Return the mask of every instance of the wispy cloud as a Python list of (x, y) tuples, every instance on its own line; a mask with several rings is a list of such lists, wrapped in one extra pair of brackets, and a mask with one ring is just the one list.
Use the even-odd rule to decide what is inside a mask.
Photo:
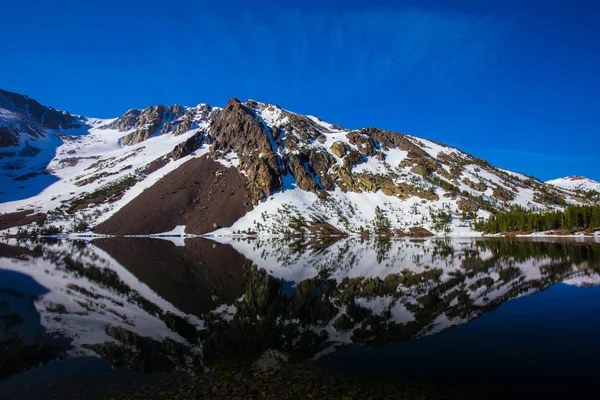
[[(413, 92), (432, 90), (439, 91), (456, 85), (475, 84), (478, 80), (491, 78), (512, 63), (503, 46), (504, 38), (511, 33), (512, 21), (493, 18), (427, 11), (415, 8), (390, 10), (374, 8), (365, 10), (336, 12), (320, 10), (311, 11), (295, 10), (270, 11), (267, 17), (258, 10), (246, 9), (234, 16), (217, 14), (212, 15), (209, 10), (204, 10), (200, 28), (208, 39), (200, 44), (205, 49), (209, 48), (224, 61), (237, 64), (242, 71), (258, 78), (279, 80), (290, 89), (306, 88), (308, 82), (331, 93), (385, 87), (402, 88), (402, 95)], [(210, 39), (218, 31), (219, 41)]]

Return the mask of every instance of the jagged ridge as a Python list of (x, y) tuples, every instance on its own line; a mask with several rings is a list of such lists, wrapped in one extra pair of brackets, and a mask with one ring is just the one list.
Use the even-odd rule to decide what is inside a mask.
[[(251, 232), (258, 234), (301, 234), (314, 233), (316, 225), (338, 232), (378, 231), (377, 222), (392, 233), (403, 234), (416, 227), (423, 227), (435, 233), (470, 231), (469, 220), (485, 218), (495, 211), (519, 207), (535, 210), (543, 210), (589, 201), (581, 196), (541, 182), (535, 178), (497, 168), (482, 160), (448, 146), (424, 139), (371, 127), (355, 130), (348, 130), (325, 122), (316, 117), (297, 114), (267, 103), (232, 98), (223, 109), (202, 104), (196, 107), (158, 105), (141, 110), (130, 110), (117, 119), (101, 121), (81, 118), (82, 124), (87, 124), (86, 135), (72, 136), (73, 127), (59, 125), (59, 129), (44, 128), (44, 132), (56, 135), (64, 142), (44, 171), (57, 177), (58, 181), (38, 195), (0, 205), (1, 212), (13, 212), (22, 209), (47, 213), (46, 225), (60, 225), (66, 229), (75, 219), (93, 227), (113, 218), (108, 225), (117, 226), (119, 221), (150, 221), (132, 233), (159, 233), (161, 229), (169, 230), (178, 225), (175, 217), (169, 229), (162, 223), (156, 225), (148, 215), (150, 203), (160, 203), (159, 209), (169, 212), (178, 191), (185, 190), (189, 199), (204, 195), (192, 186), (173, 188), (173, 193), (157, 196), (155, 191), (147, 191), (158, 181), (169, 183), (184, 164), (195, 158), (210, 158), (222, 164), (223, 168), (211, 173), (220, 175), (231, 168), (241, 176), (231, 181), (231, 193), (244, 193), (244, 199), (236, 208), (255, 208), (240, 219), (205, 220), (186, 233), (205, 233), (221, 226), (233, 226), (219, 233)], [(197, 213), (192, 205), (178, 208), (178, 213)], [(20, 177), (14, 174), (5, 174), (6, 182)], [(24, 188), (31, 178), (22, 177)], [(9, 154), (5, 163), (14, 162)], [(207, 203), (208, 216), (213, 205)]]

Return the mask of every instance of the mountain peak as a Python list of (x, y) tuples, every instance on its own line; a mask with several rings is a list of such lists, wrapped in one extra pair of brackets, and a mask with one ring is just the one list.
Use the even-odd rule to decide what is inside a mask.
[(232, 96), (228, 102), (226, 106), (232, 104), (241, 104), (241, 102), (237, 97), (233, 96)]
[(566, 177), (560, 178), (547, 181), (546, 184), (547, 184), (563, 189), (574, 191), (600, 191), (600, 183), (592, 179), (582, 176), (568, 176)]
[[(295, 113), (268, 103), (232, 97), (223, 108), (201, 104), (194, 107), (157, 105), (138, 110), (129, 110), (117, 119), (89, 125), (78, 131), (61, 130), (58, 138), (49, 129), (47, 139), (2, 152), (0, 160), (0, 188), (0, 214), (0, 228), (28, 224), (34, 211), (47, 214), (46, 224), (58, 226), (68, 230), (73, 221), (84, 221), (89, 226), (116, 227), (131, 229), (126, 234), (151, 234), (170, 231), (170, 224), (187, 226), (186, 233), (202, 234), (221, 226), (229, 226), (229, 233), (244, 231), (259, 234), (309, 234), (321, 231), (354, 233), (377, 232), (384, 220), (391, 233), (402, 235), (464, 231), (472, 232), (470, 221), (518, 206), (531, 211), (557, 210), (567, 205), (592, 201), (575, 189), (565, 190), (493, 166), (458, 149), (426, 139), (371, 127), (349, 130), (314, 117)], [(46, 129), (36, 121), (36, 114), (17, 106), (31, 100), (22, 96), (0, 92), (0, 139), (7, 137), (2, 130), (16, 117), (22, 121), (15, 129), (23, 135), (25, 126), (38, 126), (45, 135)], [(600, 184), (582, 177), (568, 177), (560, 180), (572, 184)], [(10, 217), (25, 222), (2, 226), (2, 220)], [(229, 208), (243, 211), (243, 216), (229, 213)]]

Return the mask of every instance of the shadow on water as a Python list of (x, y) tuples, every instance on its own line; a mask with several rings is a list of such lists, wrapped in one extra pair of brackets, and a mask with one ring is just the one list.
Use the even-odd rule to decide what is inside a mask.
[(50, 292), (29, 276), (20, 272), (0, 270), (0, 380), (10, 376), (49, 361), (70, 348), (70, 339), (49, 334), (41, 322), (41, 316), (34, 304), (34, 300)]
[[(80, 372), (96, 370), (120, 390), (125, 387), (137, 392), (136, 383), (177, 379), (178, 385), (197, 394), (231, 397), (234, 392), (257, 392), (256, 375), (274, 398), (294, 397), (293, 390), (344, 395), (372, 394), (374, 398), (395, 398), (411, 393), (429, 398), (458, 398), (503, 393), (539, 393), (549, 388), (566, 392), (598, 390), (581, 380), (595, 370), (590, 360), (600, 357), (600, 348), (594, 343), (600, 328), (596, 321), (600, 276), (600, 244), (593, 241), (561, 241), (441, 239), (374, 241), (354, 237), (325, 243), (301, 239), (221, 239), (221, 243), (205, 239), (186, 239), (184, 247), (165, 240), (145, 238), (105, 238), (90, 243), (79, 241), (12, 241), (0, 245), (0, 333), (2, 340), (2, 378), (13, 377), (0, 383), (0, 393), (11, 394), (25, 390), (19, 382), (40, 380), (39, 376), (54, 376), (59, 382), (64, 361), (44, 365), (48, 374), (18, 373), (57, 358), (81, 361)], [(559, 384), (543, 386), (541, 380), (553, 376)], [(15, 358), (33, 361), (8, 368)], [(102, 357), (102, 363), (91, 362), (89, 356)], [(135, 375), (134, 370), (155, 375)]]

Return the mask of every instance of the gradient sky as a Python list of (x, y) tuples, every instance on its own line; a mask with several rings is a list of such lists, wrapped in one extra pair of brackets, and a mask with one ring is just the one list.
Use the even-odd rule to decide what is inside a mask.
[(222, 107), (232, 96), (277, 104), (292, 111), (313, 115), (348, 128), (374, 126), (433, 139), (459, 148), (501, 167), (533, 175), (544, 180), (569, 175), (585, 175), (600, 181), (600, 0), (510, 0), (434, 1), (295, 1), (277, 2), (238, 0), (204, 2), (195, 0), (151, 1), (32, 1), (2, 1), (0, 5), (2, 47), (0, 63), (0, 88), (26, 94), (49, 106), (88, 116), (115, 117), (132, 108), (143, 108), (151, 104), (209, 104)]

